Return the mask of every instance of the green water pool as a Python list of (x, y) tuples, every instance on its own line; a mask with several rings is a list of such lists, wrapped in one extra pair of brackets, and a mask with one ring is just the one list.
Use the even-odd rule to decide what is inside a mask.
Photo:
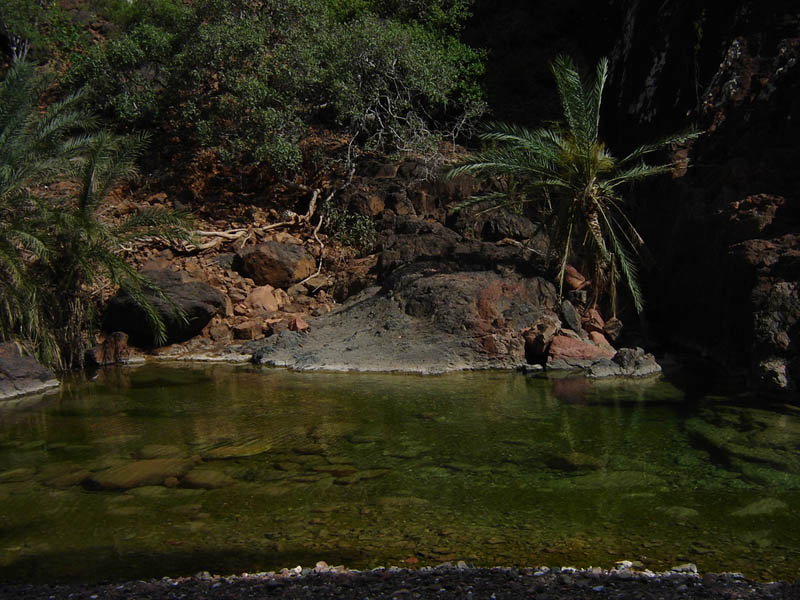
[(0, 405), (0, 581), (114, 580), (191, 574), (257, 572), (325, 561), (360, 569), (383, 565), (418, 566), (458, 560), (479, 565), (611, 566), (625, 558), (656, 570), (691, 561), (704, 571), (739, 571), (755, 579), (796, 579), (800, 574), (800, 410), (743, 394), (698, 393), (664, 379), (617, 383), (568, 379), (553, 381), (504, 372), (479, 372), (432, 376), (302, 373), (244, 365), (156, 365), (104, 370), (91, 382), (71, 380), (58, 392), (37, 401)]

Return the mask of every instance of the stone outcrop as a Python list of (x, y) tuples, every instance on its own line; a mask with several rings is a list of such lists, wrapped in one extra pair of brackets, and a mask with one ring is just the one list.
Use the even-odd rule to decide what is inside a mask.
[(0, 401), (24, 394), (34, 393), (57, 387), (59, 383), (54, 374), (31, 357), (22, 355), (17, 345), (12, 342), (0, 343)]
[(316, 270), (316, 262), (314, 258), (303, 246), (275, 241), (268, 241), (257, 245), (246, 247), (237, 253), (233, 262), (233, 268), (243, 275), (252, 279), (257, 285), (262, 286), (270, 285), (276, 288), (287, 288), (313, 274)]
[(586, 371), (586, 375), (591, 378), (618, 377), (641, 377), (658, 374), (662, 370), (652, 354), (646, 352), (641, 348), (620, 348), (611, 359), (605, 359), (594, 362)]
[(406, 371), (430, 373), (473, 368), (515, 368), (534, 363), (546, 366), (548, 370), (586, 370), (599, 365), (593, 377), (653, 374), (660, 369), (649, 354), (647, 360), (638, 354), (629, 360), (623, 351), (618, 362), (611, 362), (617, 353), (605, 336), (606, 323), (597, 309), (587, 310), (566, 300), (559, 303), (554, 285), (543, 277), (543, 256), (526, 244), (503, 244), (467, 239), (440, 223), (402, 216), (391, 216), (383, 220), (379, 244), (382, 249), (377, 266), (378, 285), (366, 289), (334, 311), (310, 322), (307, 328), (294, 325), (264, 341), (246, 344), (242, 351), (251, 352), (254, 362), (309, 370)]
[(616, 351), (612, 348), (596, 344), (589, 341), (563, 334), (552, 337), (547, 359), (547, 367), (552, 370), (573, 369), (583, 369), (591, 367), (594, 363), (602, 359), (611, 359)]
[(539, 275), (539, 256), (524, 248), (466, 239), (440, 223), (395, 215), (383, 220), (380, 241), (381, 253), (377, 269), (382, 285), (367, 289), (336, 311), (312, 321), (307, 333), (285, 332), (259, 347), (254, 356), (254, 361), (306, 369), (335, 369), (437, 372), (456, 369), (487, 367), (515, 367), (525, 362), (525, 341), (521, 331), (553, 311), (557, 293), (552, 285)]
[[(185, 273), (166, 270), (148, 270), (141, 273), (146, 276), (158, 287), (169, 300), (169, 303), (149, 290), (145, 295), (158, 313), (166, 327), (166, 343), (170, 344), (186, 340), (200, 333), (215, 314), (225, 307), (225, 297), (219, 291)], [(128, 294), (123, 291), (109, 301), (103, 316), (103, 326), (106, 331), (121, 331), (128, 334), (130, 343), (137, 346), (151, 347), (156, 345), (153, 331), (144, 311)]]

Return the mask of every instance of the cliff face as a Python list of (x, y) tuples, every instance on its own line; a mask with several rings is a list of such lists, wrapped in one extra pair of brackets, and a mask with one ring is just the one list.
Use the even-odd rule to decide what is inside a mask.
[(669, 184), (636, 192), (647, 196), (640, 218), (650, 248), (660, 266), (649, 282), (650, 318), (675, 342), (706, 353), (732, 369), (745, 372), (751, 384), (765, 390), (795, 391), (800, 381), (800, 168), (800, 8), (793, 2), (735, 2), (720, 10), (709, 3), (674, 0), (662, 3), (656, 11), (645, 2), (624, 1), (622, 31), (613, 54), (613, 84), (608, 99), (615, 98), (616, 122), (639, 125), (619, 132), (620, 141), (637, 141), (694, 124), (706, 133), (687, 151), (692, 167)]

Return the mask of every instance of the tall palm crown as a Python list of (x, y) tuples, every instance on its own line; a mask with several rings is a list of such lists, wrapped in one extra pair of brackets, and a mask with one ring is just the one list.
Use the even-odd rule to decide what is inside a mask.
[(592, 271), (595, 305), (603, 290), (610, 289), (613, 307), (617, 280), (621, 277), (626, 283), (637, 311), (643, 309), (643, 300), (637, 277), (636, 259), (643, 241), (625, 213), (623, 199), (617, 189), (640, 179), (667, 172), (673, 167), (671, 163), (652, 165), (643, 162), (647, 155), (698, 135), (692, 132), (672, 135), (653, 143), (640, 146), (622, 159), (616, 159), (599, 139), (600, 112), (602, 96), (608, 72), (607, 59), (599, 60), (593, 81), (583, 81), (571, 57), (559, 56), (551, 64), (563, 112), (563, 123), (532, 130), (508, 124), (493, 124), (479, 137), (491, 145), (452, 168), (447, 175), (478, 174), (508, 178), (520, 182), (513, 197), (506, 192), (472, 198), (468, 203), (490, 200), (496, 207), (521, 202), (538, 202), (539, 213), (548, 225), (552, 245), (558, 257), (559, 290), (561, 294), (568, 262), (575, 261)]

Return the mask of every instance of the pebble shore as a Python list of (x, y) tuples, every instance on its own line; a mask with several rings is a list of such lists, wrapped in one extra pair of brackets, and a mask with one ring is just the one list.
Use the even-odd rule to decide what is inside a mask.
[(0, 598), (23, 600), (133, 600), (224, 599), (250, 600), (271, 598), (302, 599), (408, 599), (417, 598), (494, 600), (532, 598), (537, 600), (598, 599), (663, 600), (700, 598), (713, 600), (766, 599), (787, 600), (800, 598), (800, 582), (756, 583), (736, 573), (699, 574), (693, 564), (682, 565), (661, 573), (636, 569), (626, 560), (613, 569), (587, 568), (475, 568), (460, 562), (413, 569), (390, 567), (359, 571), (320, 562), (313, 568), (296, 567), (275, 572), (221, 576), (199, 573), (191, 577), (107, 584), (42, 585), (38, 584), (0, 585)]

